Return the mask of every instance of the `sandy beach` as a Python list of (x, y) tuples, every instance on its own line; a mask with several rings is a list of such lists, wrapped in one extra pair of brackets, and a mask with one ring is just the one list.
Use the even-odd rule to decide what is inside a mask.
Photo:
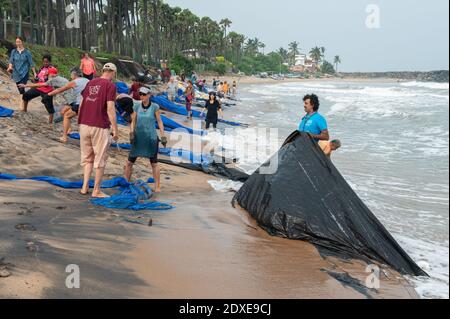
[[(367, 276), (365, 263), (360, 261), (343, 261), (321, 255), (315, 247), (307, 243), (271, 237), (256, 224), (246, 212), (231, 206), (232, 192), (217, 192), (207, 182), (218, 178), (201, 173), (162, 164), (162, 194), (155, 196), (155, 200), (172, 204), (177, 208), (164, 212), (146, 212), (141, 214), (95, 207), (75, 190), (65, 190), (43, 183), (24, 181), (0, 181), (0, 268), (8, 272), (9, 276), (0, 279), (0, 298), (277, 298), (418, 298), (413, 288), (400, 274), (388, 269), (382, 274), (380, 290), (370, 290), (364, 286)], [(81, 176), (78, 141), (70, 141), (66, 146), (58, 142), (61, 131), (61, 124), (50, 125), (46, 123), (46, 112), (38, 100), (30, 105), (28, 114), (16, 112), (13, 118), (0, 118), (0, 172), (26, 177), (48, 175), (71, 180), (79, 180)], [(0, 75), (0, 104), (18, 111), (19, 100), (14, 87), (5, 75)], [(122, 176), (128, 152), (113, 149), (107, 169), (106, 178)], [(67, 265), (79, 265), (81, 273), (81, 289), (68, 289), (65, 284)], [(135, 171), (135, 177), (145, 179), (151, 177), (151, 168), (143, 161), (139, 161)], [(247, 78), (244, 83), (271, 83), (275, 80)], [(121, 143), (126, 141), (127, 129), (121, 127)], [(170, 115), (185, 126), (185, 119), (179, 116)], [(150, 219), (154, 222), (151, 227), (147, 226)], [(110, 195), (116, 190), (107, 190)]]

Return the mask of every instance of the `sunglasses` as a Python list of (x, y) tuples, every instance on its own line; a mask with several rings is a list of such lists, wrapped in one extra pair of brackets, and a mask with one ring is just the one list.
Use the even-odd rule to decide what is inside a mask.
[(139, 96), (147, 96), (150, 94), (139, 93)]

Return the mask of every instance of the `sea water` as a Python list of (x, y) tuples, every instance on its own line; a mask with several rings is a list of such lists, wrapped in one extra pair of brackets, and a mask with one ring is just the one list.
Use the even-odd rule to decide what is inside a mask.
[[(416, 262), (430, 274), (431, 278), (411, 278), (422, 298), (449, 298), (449, 87), (448, 83), (396, 82), (381, 82), (313, 81), (297, 83), (277, 82), (265, 85), (250, 85), (240, 87), (240, 102), (235, 106), (225, 110), (228, 118), (247, 123), (252, 127), (279, 129), (278, 146), (297, 127), (304, 112), (302, 99), (305, 94), (314, 93), (320, 97), (321, 103), (320, 111), (328, 120), (331, 138), (340, 138), (344, 147), (333, 155), (333, 161), (352, 187)], [(265, 161), (247, 160), (244, 155), (240, 167), (250, 173)], [(260, 159), (269, 157), (264, 153)]]

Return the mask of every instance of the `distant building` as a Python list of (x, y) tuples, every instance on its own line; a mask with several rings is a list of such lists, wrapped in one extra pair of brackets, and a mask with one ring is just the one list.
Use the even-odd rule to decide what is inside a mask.
[(196, 49), (189, 49), (187, 50), (183, 50), (182, 52), (184, 56), (190, 59), (197, 59), (201, 57), (199, 51)]
[(306, 72), (313, 73), (317, 71), (317, 65), (311, 57), (306, 55), (307, 54), (300, 54), (295, 56), (295, 65), (290, 68), (290, 71), (296, 73), (302, 73)]

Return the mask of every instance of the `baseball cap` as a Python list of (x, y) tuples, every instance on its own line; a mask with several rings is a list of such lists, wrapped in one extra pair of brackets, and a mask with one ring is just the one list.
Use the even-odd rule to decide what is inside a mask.
[(153, 92), (148, 88), (146, 87), (141, 87), (139, 90), (139, 93), (142, 94), (148, 95), (149, 94)]
[(103, 70), (105, 71), (108, 70), (112, 71), (117, 72), (117, 68), (115, 64), (111, 63), (107, 63), (103, 66)]
[(48, 70), (48, 75), (56, 75), (58, 74), (58, 70), (54, 67), (50, 67)]

